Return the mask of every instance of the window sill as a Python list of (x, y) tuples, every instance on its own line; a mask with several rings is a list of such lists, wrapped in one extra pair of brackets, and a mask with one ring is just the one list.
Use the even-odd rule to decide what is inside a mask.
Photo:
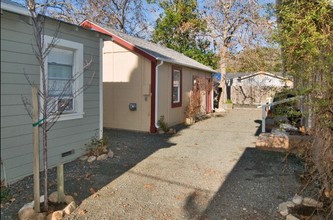
[(182, 103), (172, 103), (171, 107), (173, 108), (177, 108), (182, 106)]
[(84, 112), (79, 112), (81, 113), (74, 113), (62, 114), (58, 120), (58, 121), (62, 121), (71, 120), (83, 118)]

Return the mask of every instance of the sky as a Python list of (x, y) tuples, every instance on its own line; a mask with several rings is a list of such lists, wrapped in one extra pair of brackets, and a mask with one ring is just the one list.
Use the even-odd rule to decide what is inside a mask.
[[(162, 12), (161, 8), (160, 10), (157, 4), (149, 4), (145, 3), (145, 6), (146, 4), (147, 8), (150, 8), (150, 13), (148, 13), (147, 17), (149, 25), (149, 30), (146, 34), (145, 32), (145, 38), (148, 39), (150, 38), (150, 34), (154, 29), (156, 23), (155, 23), (159, 16)], [(275, 0), (258, 0), (259, 4), (262, 4), (275, 3)], [(206, 3), (206, 1), (204, 0), (198, 0), (199, 8), (201, 8), (202, 9)], [(25, 4), (25, 0), (11, 0), (13, 1)], [(35, 0), (38, 1), (46, 1), (44, 0)], [(255, 1), (253, 0), (246, 0), (249, 1)], [(255, 4), (254, 2), (253, 4)]]
[[(148, 20), (149, 19), (151, 23), (155, 24), (155, 22), (159, 17), (159, 16), (162, 11), (161, 9), (159, 10), (158, 11), (158, 6), (154, 5), (147, 5), (146, 3), (147, 7), (151, 7), (151, 12), (148, 16)], [(276, 2), (276, 0), (258, 0), (259, 4), (263, 4), (261, 5), (268, 4), (275, 4)], [(199, 9), (200, 8), (202, 9), (206, 3), (206, 0), (198, 0)], [(252, 0), (246, 0), (249, 1), (254, 1)]]
[[(149, 8), (151, 8), (151, 13), (148, 14), (148, 19), (149, 19), (151, 23), (155, 23), (155, 22), (159, 16), (159, 14), (163, 11), (159, 10), (157, 4), (150, 4), (145, 3), (145, 5)], [(275, 0), (258, 0), (259, 4), (275, 3)], [(198, 0), (198, 2), (199, 8), (203, 8), (206, 2), (206, 0)], [(20, 3), (24, 5), (26, 0), (12, 0), (12, 1)], [(250, 1), (254, 1), (252, 0), (247, 0)], [(39, 0), (35, 0), (37, 1)], [(44, 0), (40, 0), (42, 1)]]

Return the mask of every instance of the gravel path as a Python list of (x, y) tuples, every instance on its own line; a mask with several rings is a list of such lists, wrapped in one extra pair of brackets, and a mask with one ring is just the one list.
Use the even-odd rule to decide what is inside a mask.
[[(295, 158), (290, 157), (287, 163), (283, 162), (285, 155), (281, 153), (265, 151), (254, 148), (257, 130), (259, 126), (260, 110), (254, 109), (235, 109), (221, 117), (215, 117), (202, 121), (180, 131), (175, 135), (153, 135), (134, 132), (111, 130), (105, 132), (110, 135), (111, 148), (115, 153), (115, 158), (99, 164), (99, 166), (90, 170), (93, 174), (90, 179), (91, 185), (97, 192), (83, 201), (75, 212), (65, 219), (236, 219), (281, 219), (277, 211), (278, 204), (288, 200), (299, 190), (300, 186), (296, 179), (295, 172), (301, 171), (301, 165)], [(85, 193), (88, 189), (80, 187)], [(76, 190), (71, 188), (67, 191)]]

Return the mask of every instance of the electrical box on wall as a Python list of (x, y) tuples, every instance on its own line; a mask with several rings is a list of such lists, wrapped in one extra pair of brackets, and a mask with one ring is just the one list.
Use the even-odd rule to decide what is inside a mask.
[(130, 103), (129, 106), (129, 110), (132, 111), (136, 111), (137, 109), (137, 104), (135, 103)]

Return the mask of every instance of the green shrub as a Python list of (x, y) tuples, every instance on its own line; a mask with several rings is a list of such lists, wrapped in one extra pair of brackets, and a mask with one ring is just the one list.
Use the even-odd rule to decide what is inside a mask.
[(229, 99), (227, 99), (225, 103), (228, 104), (233, 104), (231, 100)]
[[(293, 100), (293, 101), (286, 102), (284, 103), (278, 104), (272, 107), (271, 113), (273, 118), (279, 116), (285, 116), (290, 121), (292, 125), (297, 125), (300, 123), (302, 115), (301, 111), (297, 108), (297, 101)], [(274, 97), (274, 102), (279, 101), (290, 98), (295, 97), (295, 93), (290, 90), (286, 90), (276, 94)]]
[(10, 191), (10, 190), (4, 183), (4, 181), (2, 181), (1, 184), (1, 189), (0, 187), (1, 191), (1, 203), (7, 203), (12, 197)]
[(164, 131), (164, 132), (168, 132), (169, 128), (167, 123), (166, 123), (164, 119), (164, 115), (163, 115), (161, 116), (160, 117), (160, 118), (157, 123), (160, 129)]
[(88, 156), (95, 155), (97, 156), (103, 154), (106, 149), (106, 148), (108, 144), (108, 137), (106, 136), (101, 137), (103, 138), (99, 138), (97, 133), (91, 138), (91, 142), (88, 144), (86, 144), (86, 148)]

